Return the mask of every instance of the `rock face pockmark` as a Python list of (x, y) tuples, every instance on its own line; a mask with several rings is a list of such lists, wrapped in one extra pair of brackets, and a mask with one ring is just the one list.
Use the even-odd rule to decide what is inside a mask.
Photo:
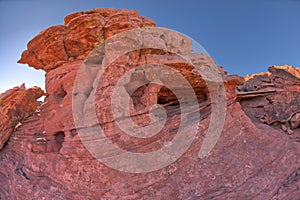
[[(126, 173), (110, 168), (93, 158), (82, 143), (73, 120), (72, 106), (73, 84), (79, 69), (92, 50), (104, 41), (116, 34), (135, 28), (155, 27), (155, 22), (140, 15), (135, 11), (108, 9), (96, 9), (89, 11), (75, 13), (65, 17), (65, 24), (48, 28), (30, 41), (19, 62), (26, 63), (34, 68), (46, 70), (46, 97), (39, 113), (25, 114), (30, 102), (30, 113), (35, 110), (36, 100), (39, 95), (29, 95), (34, 97), (16, 107), (18, 101), (3, 101), (0, 109), (13, 107), (24, 116), (20, 127), (14, 130), (16, 123), (10, 124), (16, 118), (5, 113), (1, 117), (2, 124), (10, 126), (10, 133), (1, 131), (9, 141), (0, 151), (0, 199), (153, 199), (291, 199), (299, 197), (300, 145), (297, 139), (300, 135), (298, 122), (299, 78), (295, 68), (272, 67), (268, 73), (245, 80), (237, 75), (229, 76), (220, 66), (219, 71), (223, 78), (226, 91), (227, 114), (222, 134), (217, 144), (208, 157), (200, 160), (198, 153), (210, 123), (211, 105), (208, 89), (203, 77), (193, 72), (193, 66), (184, 63), (174, 55), (160, 50), (148, 49), (141, 51), (134, 51), (117, 59), (105, 73), (107, 82), (101, 82), (95, 94), (96, 111), (99, 123), (116, 146), (137, 153), (154, 150), (168, 144), (176, 134), (180, 117), (180, 109), (176, 97), (168, 88), (155, 85), (141, 87), (132, 93), (132, 106), (137, 113), (154, 102), (164, 106), (168, 111), (167, 125), (162, 133), (146, 139), (134, 138), (122, 133), (110, 124), (110, 114), (106, 112), (109, 108), (103, 95), (109, 90), (110, 83), (118, 79), (124, 71), (151, 60), (168, 65), (178, 70), (192, 85), (198, 100), (201, 120), (198, 125), (197, 134), (190, 148), (175, 163), (156, 171), (139, 174)], [(141, 125), (147, 124), (150, 116), (137, 114), (133, 121)], [(293, 131), (292, 135), (285, 134), (280, 127), (272, 126), (275, 122), (287, 127), (286, 122)], [(138, 81), (143, 77), (137, 69), (132, 78)], [(162, 36), (161, 41), (165, 44), (179, 41), (168, 41)], [(204, 55), (195, 55), (201, 60), (209, 59)], [(35, 89), (34, 94), (40, 94), (39, 90)], [(128, 91), (135, 86), (128, 85)], [(24, 93), (25, 89), (17, 89)], [(235, 90), (239, 86), (239, 91)]]

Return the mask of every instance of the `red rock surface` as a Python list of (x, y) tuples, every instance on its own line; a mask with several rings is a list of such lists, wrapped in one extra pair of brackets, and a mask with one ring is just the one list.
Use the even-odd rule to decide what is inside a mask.
[(90, 11), (74, 13), (66, 16), (64, 25), (53, 26), (43, 31), (28, 43), (27, 48), (23, 53), (19, 63), (25, 63), (37, 69), (42, 69), (47, 72), (60, 66), (64, 63), (76, 60), (84, 60), (92, 49), (96, 47), (101, 42), (115, 34), (130, 29), (140, 27), (148, 27), (155, 26), (155, 22), (147, 18), (141, 16), (137, 13), (139, 12), (122, 9), (118, 10), (112, 9), (95, 9)]
[[(22, 125), (13, 132), (5, 133), (7, 138), (12, 133), (8, 142), (0, 151), (0, 199), (221, 199), (300, 199), (300, 168), (299, 87), (299, 69), (286, 66), (282, 67), (274, 66), (269, 69), (270, 72), (244, 79), (238, 76), (229, 76), (220, 68), (216, 71), (208, 67), (213, 59), (203, 54), (191, 55), (191, 42), (188, 38), (165, 32), (164, 36), (153, 33), (149, 35), (161, 48), (172, 47), (171, 53), (162, 50), (148, 49), (130, 52), (114, 60), (103, 74), (105, 78), (94, 88), (90, 77), (96, 76), (99, 55), (103, 55), (103, 60), (114, 58), (116, 50), (107, 48), (103, 51), (95, 51), (85, 60), (94, 47), (117, 34), (136, 27), (154, 27), (155, 23), (134, 11), (107, 9), (96, 9), (89, 11), (76, 13), (66, 16), (64, 25), (52, 27), (42, 32), (30, 42), (20, 61), (38, 69), (46, 70), (46, 91), (47, 95), (40, 112), (23, 118)], [(135, 138), (124, 134), (117, 128), (110, 111), (110, 95), (119, 78), (127, 71), (139, 65), (159, 63), (173, 68), (188, 80), (194, 90), (198, 100), (201, 117), (196, 136), (190, 148), (175, 162), (164, 168), (149, 173), (126, 173), (110, 168), (94, 158), (83, 145), (75, 126), (72, 110), (72, 95), (83, 97), (82, 104), (87, 105), (95, 93), (96, 111), (98, 121), (114, 143), (124, 149), (137, 152), (144, 152), (159, 148), (172, 139), (176, 133), (181, 112), (176, 97), (169, 89), (151, 83), (133, 91), (134, 85), (150, 78), (143, 75), (145, 69), (137, 70), (131, 76), (131, 84), (126, 87), (127, 92), (132, 93), (131, 115), (137, 124), (144, 125), (149, 118), (147, 112), (153, 103), (158, 103), (166, 108), (168, 116), (166, 128), (156, 136), (145, 139)], [(210, 94), (219, 89), (217, 85), (207, 86), (203, 77), (211, 73), (217, 73), (223, 77), (226, 91), (227, 109), (225, 124), (220, 139), (207, 158), (199, 159), (198, 154), (210, 124), (212, 104)], [(31, 94), (29, 103), (21, 104), (18, 108), (18, 102), (12, 100), (3, 102), (4, 108), (14, 108), (24, 116), (27, 116), (29, 105), (36, 105), (36, 96)], [(194, 66), (185, 62), (178, 54), (190, 56), (191, 60), (202, 64), (206, 72), (200, 75), (194, 72)], [(14, 128), (15, 124), (11, 124), (3, 119), (16, 119), (4, 113), (0, 123)], [(170, 80), (173, 87), (182, 92), (187, 89), (177, 81)], [(74, 91), (74, 83), (78, 74), (82, 79), (79, 85), (82, 90)], [(90, 71), (78, 73), (79, 68), (85, 65), (95, 66)], [(118, 43), (120, 52), (127, 43)], [(191, 96), (185, 95), (184, 102), (189, 102)], [(140, 39), (136, 36), (133, 43)], [(92, 121), (88, 121), (89, 125), (94, 125)], [(88, 114), (90, 107), (85, 107)], [(40, 94), (36, 88), (35, 94)], [(4, 130), (1, 125), (1, 135)], [(35, 110), (33, 106), (30, 111)]]
[(17, 127), (21, 125), (23, 121), (33, 113), (35, 113), (37, 108), (37, 104), (36, 100), (42, 96), (44, 92), (40, 88), (36, 87), (32, 88), (26, 90), (25, 86), (24, 84), (19, 87), (15, 87), (11, 89), (0, 95), (0, 114), (1, 112), (0, 121), (0, 151), (3, 146), (7, 141), (11, 135), (17, 128)]

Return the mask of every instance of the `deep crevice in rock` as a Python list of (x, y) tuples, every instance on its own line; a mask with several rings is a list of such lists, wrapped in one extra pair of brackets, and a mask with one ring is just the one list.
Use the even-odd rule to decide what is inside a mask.
[(55, 135), (55, 139), (57, 143), (58, 148), (58, 152), (61, 148), (62, 146), (62, 144), (64, 141), (65, 137), (65, 133), (63, 132), (57, 132)]
[(64, 100), (64, 98), (67, 94), (66, 90), (62, 87), (64, 86), (62, 84), (55, 93), (55, 98), (59, 101), (61, 101), (63, 98)]

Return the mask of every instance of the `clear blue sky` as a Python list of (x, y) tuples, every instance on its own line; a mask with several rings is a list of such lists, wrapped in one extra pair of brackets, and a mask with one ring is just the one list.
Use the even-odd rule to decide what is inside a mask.
[(218, 65), (223, 65), (230, 74), (238, 74), (243, 75), (266, 71), (268, 66), (288, 64), (300, 67), (300, 0), (184, 0), (142, 0), (105, 0), (48, 0), (0, 0), (0, 25), (1, 29), (0, 36), (0, 93), (7, 89), (25, 82), (28, 87), (36, 85), (44, 87), (44, 73), (33, 69), (16, 63), (29, 40), (46, 28), (53, 25), (62, 24), (65, 16), (73, 12), (91, 9), (97, 7), (108, 7), (134, 9), (139, 11), (141, 15), (148, 17), (156, 21), (159, 27), (167, 27), (185, 34), (199, 42), (217, 62)]

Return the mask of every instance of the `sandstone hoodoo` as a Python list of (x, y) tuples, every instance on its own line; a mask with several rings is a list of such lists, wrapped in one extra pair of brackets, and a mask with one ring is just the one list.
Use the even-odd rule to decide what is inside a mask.
[[(19, 62), (46, 71), (46, 97), (42, 105), (36, 101), (45, 93), (39, 88), (16, 87), (0, 95), (0, 199), (183, 199), (300, 199), (300, 70), (291, 66), (271, 66), (268, 72), (254, 75), (243, 78), (236, 75), (229, 75), (220, 67), (216, 67), (212, 58), (204, 54), (193, 52), (192, 41), (187, 37), (166, 29), (155, 28), (155, 22), (139, 15), (136, 11), (108, 9), (98, 9), (70, 14), (64, 19), (64, 25), (53, 26), (41, 32), (29, 42)], [(131, 153), (123, 155), (145, 155), (176, 144), (176, 137), (183, 139), (192, 131), (196, 131), (192, 141), (183, 153), (169, 164), (153, 170), (141, 172), (142, 167), (152, 166), (161, 156), (151, 157), (152, 161), (140, 166), (123, 161), (118, 152)], [(214, 115), (218, 114), (218, 105), (222, 105), (226, 111), (221, 134), (215, 146), (206, 157), (199, 157), (199, 152), (211, 129), (217, 129), (220, 122), (214, 122)], [(82, 130), (93, 131), (95, 127), (103, 129), (102, 139), (93, 138), (99, 135), (82, 134)], [(138, 130), (154, 124), (145, 134), (150, 133), (147, 137), (131, 134), (129, 130)], [(94, 153), (95, 148), (108, 152), (104, 158)], [(224, 101), (214, 101), (223, 93)], [(166, 152), (170, 157), (177, 156), (176, 152)], [(156, 128), (162, 126), (156, 134), (151, 134)], [(178, 152), (183, 149), (182, 145), (177, 145)], [(110, 165), (111, 160), (121, 168)], [(114, 101), (122, 105), (114, 107)], [(127, 173), (125, 169), (137, 170)], [(183, 129), (183, 137), (178, 136)], [(130, 118), (132, 123), (126, 120)]]

